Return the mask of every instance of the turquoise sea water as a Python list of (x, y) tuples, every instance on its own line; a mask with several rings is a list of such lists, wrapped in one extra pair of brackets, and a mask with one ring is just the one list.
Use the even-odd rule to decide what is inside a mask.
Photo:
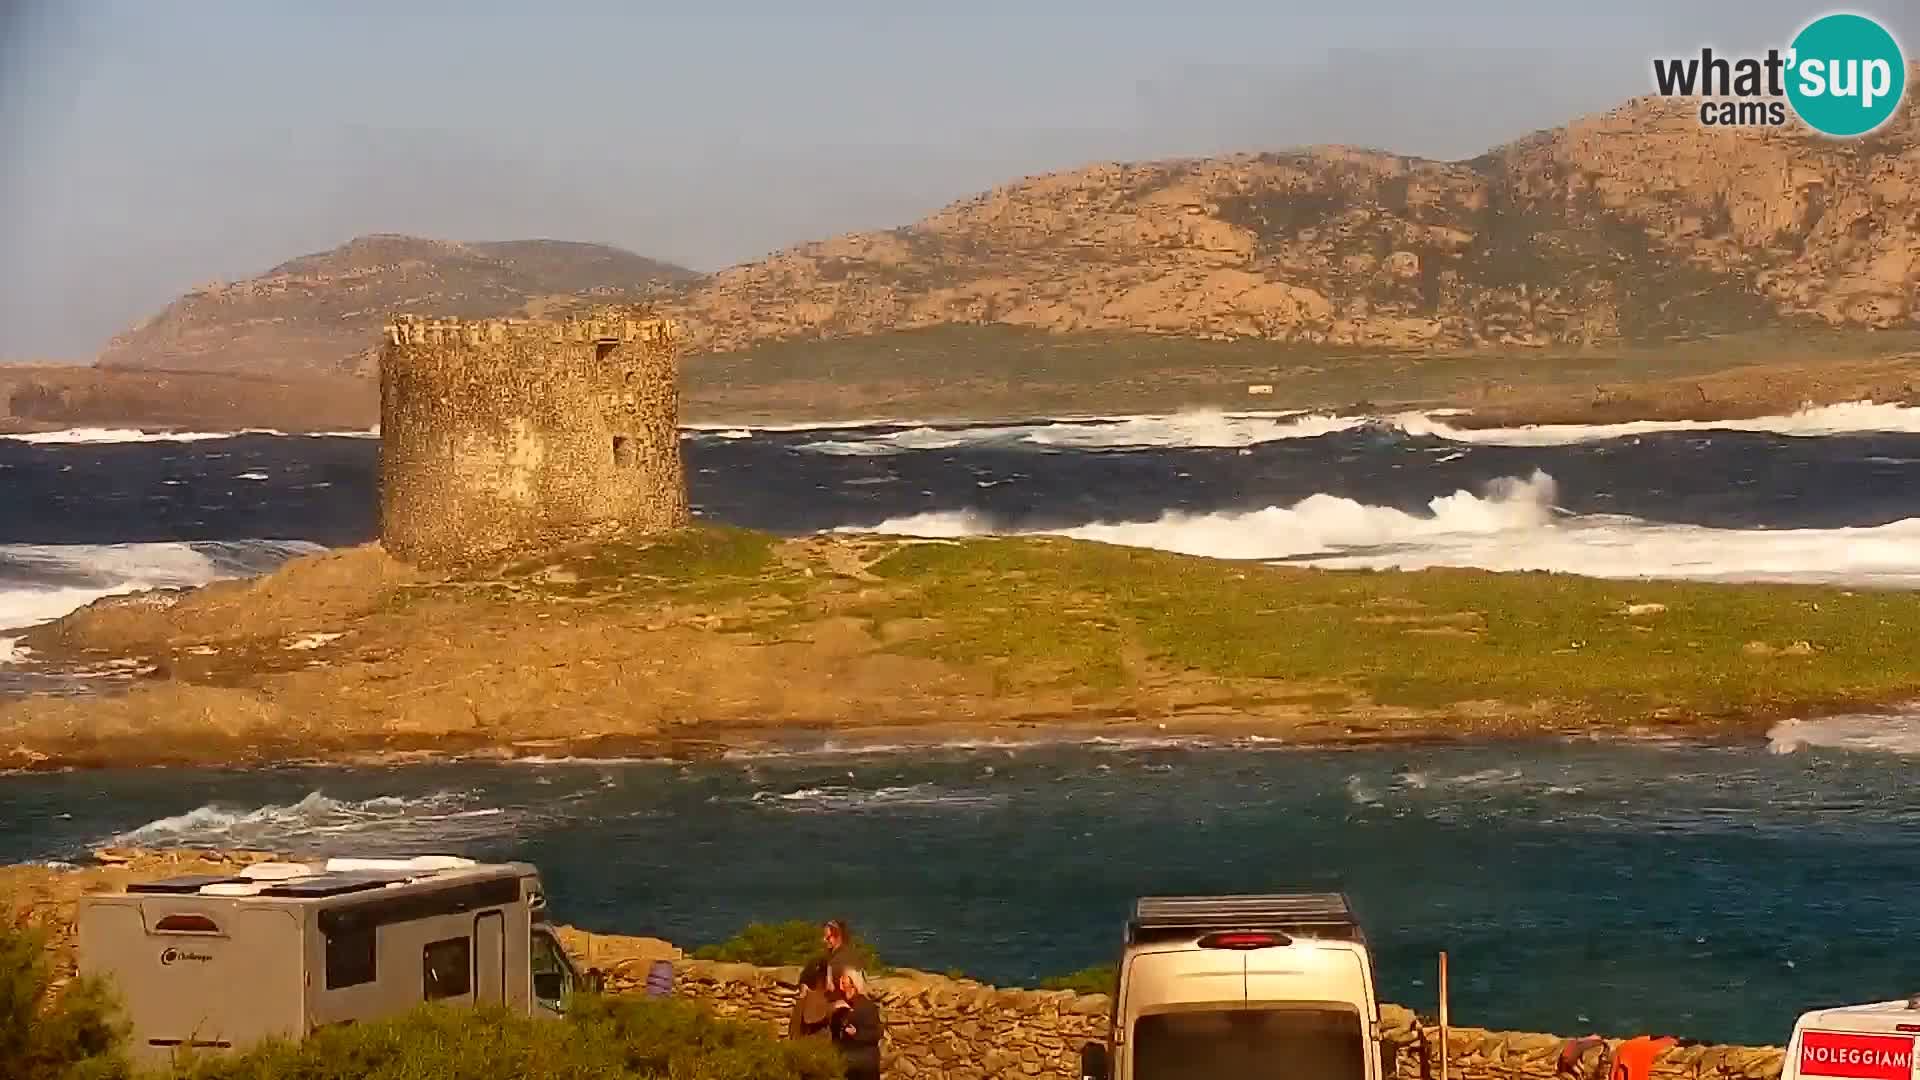
[(893, 962), (1019, 984), (1112, 959), (1129, 901), (1141, 893), (1339, 886), (1350, 890), (1376, 945), (1385, 997), (1430, 1008), (1435, 952), (1449, 951), (1456, 1023), (1571, 1033), (1660, 1031), (1715, 1040), (1780, 1044), (1801, 1009), (1920, 991), (1920, 803), (1911, 784), (1914, 746), (1883, 722), (1875, 750), (1668, 743), (1543, 743), (1302, 751), (1256, 745), (1124, 744), (800, 752), (699, 764), (554, 762), (391, 768), (112, 772), (0, 777), (0, 860), (76, 858), (96, 842), (292, 847), (338, 852), (445, 851), (533, 860), (546, 873), (559, 918), (599, 930), (658, 935), (689, 945), (721, 939), (746, 921), (845, 915)]

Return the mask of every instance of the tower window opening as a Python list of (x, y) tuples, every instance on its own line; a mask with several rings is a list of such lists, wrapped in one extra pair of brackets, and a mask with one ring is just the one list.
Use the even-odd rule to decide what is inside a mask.
[(615, 435), (612, 440), (613, 461), (617, 467), (630, 467), (633, 463), (634, 457), (632, 441), (627, 435)]

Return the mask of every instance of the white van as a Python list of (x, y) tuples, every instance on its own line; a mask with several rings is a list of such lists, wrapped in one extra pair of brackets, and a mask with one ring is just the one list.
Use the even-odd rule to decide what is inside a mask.
[(1082, 1076), (1091, 1080), (1385, 1080), (1370, 950), (1344, 894), (1291, 893), (1266, 895), (1141, 898), (1128, 924), (1107, 1043), (1087, 1043), (1082, 1052)]
[(1916, 1054), (1916, 1040), (1920, 1038), (1920, 993), (1908, 999), (1814, 1010), (1803, 1014), (1796, 1023), (1783, 1066), (1781, 1080), (1829, 1080), (1920, 1080), (1920, 1055)]
[(405, 859), (335, 859), (323, 866), (262, 862), (231, 875), (197, 875), (129, 884), (123, 891), (83, 896), (77, 916), (79, 971), (111, 982), (132, 1025), (131, 1050), (141, 1064), (163, 1064), (178, 1050), (225, 1051), (273, 1037), (299, 1038), (322, 1026), (391, 1016), (426, 1001), (502, 1007), (524, 1015), (555, 1014), (580, 981), (549, 925), (538, 871), (527, 863), (481, 864), (449, 855)]

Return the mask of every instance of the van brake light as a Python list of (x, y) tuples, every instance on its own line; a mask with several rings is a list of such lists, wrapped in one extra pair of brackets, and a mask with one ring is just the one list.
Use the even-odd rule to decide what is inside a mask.
[(1920, 1024), (1896, 1024), (1896, 1031), (1903, 1033), (1920, 1033)]
[(1206, 935), (1199, 940), (1199, 945), (1204, 948), (1247, 950), (1287, 945), (1291, 943), (1291, 939), (1281, 934), (1266, 932), (1223, 932)]

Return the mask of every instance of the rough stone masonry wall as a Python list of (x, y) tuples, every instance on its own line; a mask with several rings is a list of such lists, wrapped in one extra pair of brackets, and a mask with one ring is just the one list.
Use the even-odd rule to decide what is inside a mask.
[[(975, 983), (915, 973), (871, 980), (889, 1035), (884, 1051), (884, 1075), (919, 1080), (1028, 1080), (1035, 1077), (1077, 1077), (1081, 1045), (1106, 1036), (1110, 1003), (1105, 995), (998, 989)], [(676, 963), (675, 993), (706, 1002), (722, 1015), (764, 1024), (784, 1035), (799, 971), (679, 959)], [(1555, 1080), (1564, 1037), (1455, 1027), (1448, 1033), (1448, 1076), (1460, 1080)], [(1779, 1048), (1695, 1046), (1671, 1048), (1655, 1061), (1653, 1080), (1777, 1080), (1784, 1056)], [(1404, 1008), (1388, 1005), (1382, 1008), (1383, 1029), (1397, 1080), (1435, 1080), (1439, 1075), (1439, 1030)], [(1572, 1076), (1585, 1080), (1604, 1076), (1606, 1050), (1594, 1047), (1585, 1054)], [(629, 989), (645, 970), (616, 974), (611, 989)]]
[(388, 326), (381, 364), (381, 541), (391, 554), (422, 565), (453, 566), (524, 549), (534, 549), (626, 531), (651, 532), (683, 527), (690, 518), (678, 438), (677, 333), (671, 323), (611, 309), (595, 317), (564, 320), (423, 320), (404, 316)]

